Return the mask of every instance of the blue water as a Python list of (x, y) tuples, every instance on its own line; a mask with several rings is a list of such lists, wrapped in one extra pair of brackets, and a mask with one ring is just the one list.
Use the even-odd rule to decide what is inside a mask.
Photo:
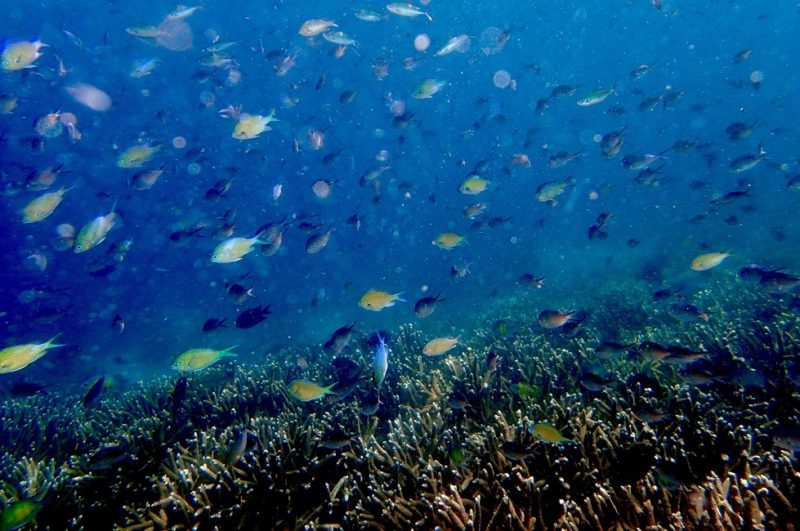
[[(795, 2), (724, 1), (682, 2), (665, 0), (660, 10), (645, 0), (580, 2), (434, 2), (424, 7), (434, 21), (390, 15), (381, 3), (361, 2), (386, 17), (377, 23), (358, 20), (348, 2), (207, 2), (186, 20), (193, 32), (193, 47), (180, 53), (128, 34), (125, 27), (158, 24), (175, 8), (170, 2), (19, 2), (5, 6), (0, 35), (11, 42), (38, 38), (49, 45), (31, 69), (0, 74), (0, 93), (18, 97), (18, 107), (0, 118), (2, 181), (2, 346), (42, 341), (57, 334), (68, 345), (25, 369), (24, 378), (52, 385), (81, 386), (90, 376), (105, 373), (145, 380), (169, 372), (173, 358), (189, 348), (239, 345), (240, 363), (257, 363), (283, 349), (322, 344), (337, 327), (356, 321), (364, 333), (415, 321), (412, 304), (420, 297), (441, 292), (447, 299), (430, 319), (416, 323), (429, 335), (468, 335), (483, 323), (485, 313), (520, 292), (515, 280), (526, 271), (547, 281), (529, 302), (531, 321), (543, 308), (593, 308), (605, 303), (595, 293), (604, 286), (651, 292), (671, 282), (732, 278), (743, 263), (758, 262), (799, 274), (797, 196), (786, 184), (798, 172), (797, 29), (800, 13)], [(235, 211), (235, 236), (252, 237), (259, 226), (285, 217), (293, 222), (276, 257), (255, 252), (230, 266), (210, 263), (220, 216)], [(83, 254), (55, 249), (56, 227), (64, 222), (78, 228), (115, 205), (124, 222), (99, 246)], [(60, 164), (64, 167), (52, 189), (71, 188), (53, 214), (39, 223), (23, 225), (18, 211), (40, 194), (24, 187), (28, 174)], [(680, 139), (708, 145), (667, 154), (659, 186), (639, 186), (620, 160), (626, 154), (659, 153)], [(134, 171), (115, 166), (121, 151), (140, 142), (164, 146), (143, 168), (166, 170), (152, 189), (137, 192), (127, 184)], [(263, 116), (276, 108), (274, 129), (246, 142), (232, 138), (234, 123), (218, 113), (230, 104)], [(358, 43), (337, 59), (329, 54), (337, 45), (297, 35), (300, 25), (309, 18), (329, 18)], [(225, 328), (206, 335), (200, 329), (208, 317), (235, 319), (239, 311), (259, 304), (272, 306), (273, 315), (252, 329)], [(39, 138), (33, 125), (43, 114), (74, 112), (83, 138)], [(114, 102), (109, 111), (96, 112), (71, 99), (65, 88), (80, 81), (104, 90)], [(91, 276), (86, 267), (126, 238), (134, 242), (124, 261), (108, 276)], [(402, 293), (405, 301), (376, 314), (360, 309), (357, 301), (368, 288)], [(316, 255), (305, 253), (306, 234), (296, 227), (303, 218), (334, 230), (328, 246)], [(491, 187), (480, 196), (462, 196), (457, 188), (474, 166), (484, 159)], [(694, 256), (708, 250), (733, 252), (728, 262), (701, 278), (687, 267)], [(572, 176), (576, 183), (551, 207), (534, 198), (538, 185)], [(202, 56), (215, 37), (237, 43), (224, 52), (233, 62), (219, 69), (201, 65)], [(601, 157), (594, 137), (626, 127), (623, 151), (610, 161)], [(240, 306), (226, 294), (225, 281), (248, 272), (253, 296)], [(761, 142), (769, 156), (751, 171), (732, 175), (727, 165), (737, 156), (756, 153)], [(685, 92), (676, 102), (644, 113), (637, 108), (643, 99), (665, 92)], [(433, 57), (449, 37), (465, 33), (472, 38), (467, 52)], [(509, 35), (502, 49), (487, 56), (480, 37), (491, 26)], [(589, 241), (586, 231), (601, 211), (612, 213), (605, 241)], [(449, 252), (432, 245), (433, 238), (446, 230), (467, 236), (467, 243)], [(575, 102), (591, 90), (614, 85), (616, 93), (600, 104), (585, 108)], [(442, 91), (426, 101), (411, 98), (416, 87), (428, 78), (447, 82)], [(575, 95), (553, 100), (541, 116), (534, 107), (559, 84), (577, 87)], [(749, 139), (729, 141), (725, 127), (738, 121), (757, 124)], [(585, 149), (584, 156), (557, 170), (547, 167), (551, 154)], [(209, 226), (177, 246), (168, 240), (171, 233), (204, 220)], [(478, 201), (489, 205), (479, 228), (461, 214), (463, 207)], [(411, 121), (403, 128), (392, 126), (391, 100), (404, 101)], [(215, 182), (233, 177), (230, 193), (215, 203), (203, 198)], [(130, 77), (133, 61), (151, 58), (161, 61), (149, 76)], [(359, 186), (359, 177), (383, 164), (392, 166), (377, 179), (381, 188)], [(319, 178), (338, 182), (327, 200), (316, 198), (310, 187)], [(749, 190), (744, 200), (713, 207), (711, 199), (733, 190)], [(508, 70), (517, 88), (496, 89), (491, 79), (498, 70)], [(309, 129), (325, 131), (324, 149), (313, 150), (306, 139)], [(279, 78), (273, 66), (296, 51), (295, 67)], [(30, 302), (22, 292), (46, 288), (63, 291)], [(381, 57), (388, 63), (388, 76), (377, 80), (371, 65)], [(642, 279), (645, 264), (657, 264), (663, 281)], [(432, 40), (427, 52), (416, 52), (413, 38), (424, 33)], [(31, 270), (31, 253), (47, 258), (45, 271)], [(469, 263), (468, 276), (455, 280), (449, 269)], [(629, 73), (642, 63), (655, 67), (637, 80)], [(532, 167), (513, 165), (512, 155), (527, 153)], [(339, 103), (341, 92), (358, 90), (352, 103)], [(495, 215), (511, 219), (498, 228), (486, 224)], [(746, 48), (753, 54), (737, 65), (731, 59)], [(345, 221), (355, 213), (363, 220), (359, 231)], [(126, 322), (123, 332), (110, 326), (116, 314)], [(323, 156), (342, 150), (331, 164), (322, 165)], [(183, 150), (171, 145), (177, 135), (187, 139)], [(420, 59), (412, 70), (402, 67), (405, 58)], [(273, 186), (283, 185), (283, 196), (273, 201)], [(9, 386), (16, 376), (3, 375), (0, 387)], [(381, 150), (389, 152), (386, 163), (374, 159)], [(59, 59), (68, 72), (59, 76)]]

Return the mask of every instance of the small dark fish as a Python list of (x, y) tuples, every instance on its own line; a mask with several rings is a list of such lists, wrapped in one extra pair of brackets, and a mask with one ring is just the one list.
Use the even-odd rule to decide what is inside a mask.
[(638, 347), (638, 353), (650, 361), (659, 361), (665, 358), (671, 354), (670, 347), (666, 347), (654, 342), (648, 341), (644, 341)]
[(755, 282), (760, 282), (765, 275), (780, 271), (778, 270), (774, 270), (758, 264), (748, 264), (740, 269), (737, 276), (744, 281)]
[(491, 228), (496, 228), (502, 226), (511, 221), (512, 217), (497, 216), (488, 220), (487, 225)]
[(105, 383), (105, 377), (101, 376), (90, 388), (83, 399), (83, 403), (84, 407), (89, 408), (95, 406), (99, 401), (103, 391)]
[(615, 157), (621, 150), (624, 144), (624, 138), (623, 134), (626, 128), (625, 126), (621, 129), (617, 130), (608, 133), (603, 136), (599, 144), (601, 154), (604, 158), (609, 159)]
[(493, 372), (497, 370), (499, 363), (500, 357), (498, 353), (494, 351), (489, 351), (486, 356), (486, 364), (489, 371)]
[(120, 314), (116, 314), (112, 320), (111, 324), (111, 328), (115, 330), (119, 333), (123, 333), (125, 328), (125, 322)]
[(458, 390), (454, 390), (447, 398), (447, 402), (448, 406), (455, 410), (461, 410), (465, 409), (468, 403), (468, 398), (462, 391)]
[(362, 375), (362, 368), (355, 362), (349, 358), (341, 357), (336, 357), (331, 362), (336, 372), (337, 380), (340, 384), (348, 384), (359, 381)]
[(321, 441), (320, 446), (327, 449), (334, 450), (340, 449), (348, 446), (351, 444), (353, 437), (345, 433), (340, 429), (338, 428), (324, 435)]
[(778, 295), (792, 291), (799, 287), (800, 287), (800, 278), (778, 271), (770, 271), (763, 274), (759, 282), (760, 287), (764, 289), (768, 294)]
[(331, 337), (324, 343), (323, 347), (326, 351), (330, 351), (336, 354), (341, 353), (348, 345), (352, 337), (354, 328), (356, 323), (352, 323), (352, 324), (341, 327), (334, 331)]
[(13, 397), (25, 397), (32, 396), (39, 393), (45, 393), (46, 385), (39, 384), (27, 381), (23, 378), (19, 378), (12, 386), (9, 391), (10, 395)]
[(216, 201), (226, 196), (232, 186), (233, 180), (232, 178), (217, 181), (211, 188), (206, 191), (205, 196), (206, 201)]
[(731, 203), (742, 198), (749, 196), (749, 188), (744, 190), (736, 190), (728, 192), (721, 196), (715, 198), (710, 201), (711, 205), (717, 206)]
[(358, 91), (354, 90), (347, 90), (342, 92), (339, 96), (338, 101), (341, 103), (350, 103), (354, 100), (358, 93)]
[(227, 293), (237, 304), (241, 304), (249, 297), (253, 297), (253, 288), (248, 288), (240, 284), (233, 282), (229, 282), (231, 283), (226, 283), (226, 289)]
[(517, 284), (521, 286), (540, 288), (544, 287), (545, 283), (545, 279), (541, 277), (536, 277), (530, 273), (523, 273), (517, 280)]
[(420, 318), (424, 318), (430, 316), (434, 311), (438, 303), (447, 300), (441, 297), (441, 293), (440, 293), (432, 297), (424, 297), (420, 299), (415, 303), (414, 310), (415, 315)]
[(373, 350), (379, 347), (381, 343), (389, 344), (391, 339), (392, 335), (389, 331), (383, 330), (379, 330), (367, 336), (365, 343), (366, 348)]
[(505, 456), (513, 461), (521, 461), (530, 454), (530, 449), (522, 443), (515, 441), (506, 441), (500, 445), (500, 450), (503, 454)]
[(227, 316), (226, 318), (218, 319), (214, 318), (210, 318), (203, 324), (202, 329), (203, 332), (210, 332), (222, 327), (227, 327), (223, 324), (227, 321)]
[(685, 365), (701, 359), (709, 357), (709, 352), (699, 352), (679, 346), (668, 346), (669, 355), (661, 359), (663, 362), (672, 365)]
[(669, 310), (671, 315), (672, 315), (677, 319), (683, 322), (692, 322), (700, 320), (704, 321), (708, 321), (710, 317), (710, 312), (702, 310), (700, 310), (696, 305), (690, 304), (679, 303), (671, 305)]
[(749, 58), (752, 53), (752, 49), (746, 49), (741, 51), (734, 55), (731, 62), (734, 64), (739, 64), (745, 61)]
[(131, 459), (129, 448), (125, 445), (121, 444), (111, 444), (100, 447), (89, 459), (89, 469), (93, 472), (108, 472), (118, 467)]
[(270, 309), (271, 308), (268, 304), (267, 306), (257, 306), (246, 310), (239, 314), (235, 322), (235, 327), (242, 329), (249, 329), (264, 321), (271, 312)]
[(187, 378), (182, 376), (175, 383), (171, 396), (171, 412), (172, 424), (175, 425), (178, 415), (187, 395), (189, 384)]
[(560, 85), (556, 85), (551, 91), (550, 98), (564, 98), (569, 97), (575, 94), (579, 87), (579, 86)]
[(378, 390), (371, 388), (361, 397), (360, 404), (361, 402), (360, 409), (361, 413), (366, 416), (371, 416), (376, 414), (380, 405), (380, 400)]
[(356, 213), (355, 213), (346, 220), (347, 224), (352, 226), (358, 231), (359, 231), (362, 225), (362, 220), (360, 216)]
[(612, 380), (596, 373), (596, 372), (587, 369), (583, 371), (579, 381), (580, 385), (589, 391), (594, 392), (599, 392), (612, 381)]
[(597, 346), (595, 350), (598, 356), (602, 359), (607, 360), (626, 353), (636, 346), (634, 343), (626, 344), (610, 341), (603, 341)]

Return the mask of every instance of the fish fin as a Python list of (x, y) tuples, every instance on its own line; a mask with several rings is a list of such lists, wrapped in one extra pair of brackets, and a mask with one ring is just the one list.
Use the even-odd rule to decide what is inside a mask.
[(393, 294), (394, 301), (405, 302), (407, 302), (407, 300), (400, 297), (404, 292), (399, 292), (395, 294)]
[(230, 352), (234, 349), (238, 347), (238, 345), (234, 345), (234, 346), (229, 347), (221, 351), (220, 352), (220, 357), (237, 357), (237, 354)]
[(66, 344), (60, 344), (52, 343), (62, 334), (60, 333), (54, 336), (45, 343), (46, 349), (66, 346)]

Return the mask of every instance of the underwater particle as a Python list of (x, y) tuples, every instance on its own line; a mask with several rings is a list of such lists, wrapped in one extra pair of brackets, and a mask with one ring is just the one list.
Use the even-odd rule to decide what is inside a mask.
[(25, 268), (32, 271), (43, 272), (47, 269), (48, 263), (48, 259), (44, 254), (40, 253), (32, 253), (25, 258), (23, 262)]
[(385, 291), (370, 289), (359, 299), (359, 306), (364, 309), (376, 312), (395, 305), (396, 301), (405, 302), (400, 296), (402, 292), (391, 294)]
[(503, 89), (507, 88), (511, 83), (511, 76), (509, 72), (505, 70), (497, 70), (493, 76), (493, 83), (496, 88)]
[(21, 370), (40, 358), (50, 349), (65, 346), (62, 344), (53, 343), (58, 336), (55, 336), (43, 344), (25, 344), (7, 347), (0, 351), (0, 374), (15, 372)]
[(187, 141), (185, 137), (181, 136), (177, 136), (172, 139), (172, 144), (174, 148), (178, 149), (182, 149), (186, 147), (187, 145)]
[(39, 135), (45, 138), (57, 138), (63, 133), (64, 127), (59, 118), (59, 113), (50, 113), (38, 118), (35, 124), (35, 129)]
[(550, 443), (570, 442), (571, 440), (565, 437), (554, 427), (544, 423), (536, 423), (531, 428), (531, 433), (533, 434), (543, 441)]
[(28, 499), (15, 502), (0, 515), (0, 530), (5, 531), (9, 531), (19, 529), (34, 520), (34, 519), (42, 507), (41, 503)]
[(338, 181), (330, 181), (322, 179), (319, 179), (312, 184), (312, 191), (317, 198), (321, 199), (325, 199), (329, 198), (333, 187)]
[(414, 46), (417, 51), (422, 52), (426, 51), (429, 47), (431, 43), (430, 37), (426, 34), (422, 33), (417, 35), (414, 40)]
[(336, 383), (323, 387), (313, 382), (299, 379), (291, 382), (287, 387), (290, 395), (294, 398), (303, 402), (318, 400), (328, 394), (336, 394), (331, 389), (337, 385)]
[(693, 259), (690, 266), (693, 271), (705, 271), (713, 268), (721, 264), (724, 260), (730, 256), (730, 253), (718, 252), (712, 252), (699, 255)]
[(49, 46), (38, 40), (34, 41), (18, 41), (7, 44), (0, 56), (0, 68), (6, 71), (16, 71), (28, 68), (33, 68), (32, 63), (44, 54), (39, 51), (43, 47)]
[(324, 19), (309, 19), (302, 24), (298, 32), (299, 35), (307, 37), (311, 37), (316, 36), (325, 32), (332, 27), (339, 27), (336, 23), (330, 20)]
[(187, 171), (190, 175), (194, 176), (199, 175), (202, 170), (202, 166), (199, 163), (195, 162), (191, 162), (187, 167)]
[(435, 338), (427, 342), (421, 351), (428, 356), (436, 356), (444, 354), (459, 345), (460, 340), (459, 337), (442, 337), (438, 338)]
[(214, 364), (224, 358), (232, 357), (236, 357), (236, 353), (230, 352), (237, 346), (233, 346), (223, 350), (217, 350), (205, 348), (193, 349), (186, 351), (178, 356), (173, 363), (172, 368), (181, 372), (192, 372), (204, 369)]
[(764, 76), (762, 71), (758, 70), (754, 70), (749, 76), (749, 80), (754, 84), (759, 84), (763, 82)]
[(273, 109), (267, 116), (257, 115), (252, 115), (244, 113), (239, 116), (232, 134), (233, 138), (243, 141), (257, 138), (261, 133), (270, 131), (273, 129), (268, 125), (273, 122), (278, 121), (275, 117), (275, 110)]
[(102, 90), (92, 85), (85, 83), (77, 83), (66, 87), (67, 93), (77, 102), (97, 112), (103, 112), (109, 110), (112, 105), (112, 101), (109, 95)]
[(494, 55), (502, 51), (505, 45), (508, 41), (510, 37), (510, 34), (496, 27), (489, 27), (483, 31), (479, 37), (479, 43), (483, 54), (489, 56)]
[(441, 249), (447, 250), (451, 250), (465, 243), (466, 241), (466, 237), (453, 232), (445, 232), (435, 238), (432, 243)]
[(69, 190), (63, 187), (60, 190), (43, 194), (29, 202), (22, 211), (23, 223), (28, 224), (42, 221), (52, 214), (61, 202), (64, 194)]

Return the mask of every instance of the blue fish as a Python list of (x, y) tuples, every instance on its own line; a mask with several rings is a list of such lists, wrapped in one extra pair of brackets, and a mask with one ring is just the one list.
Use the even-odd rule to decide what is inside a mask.
[(377, 335), (378, 345), (375, 354), (373, 366), (373, 381), (376, 387), (379, 388), (384, 380), (388, 367), (388, 351), (383, 337), (379, 334)]

